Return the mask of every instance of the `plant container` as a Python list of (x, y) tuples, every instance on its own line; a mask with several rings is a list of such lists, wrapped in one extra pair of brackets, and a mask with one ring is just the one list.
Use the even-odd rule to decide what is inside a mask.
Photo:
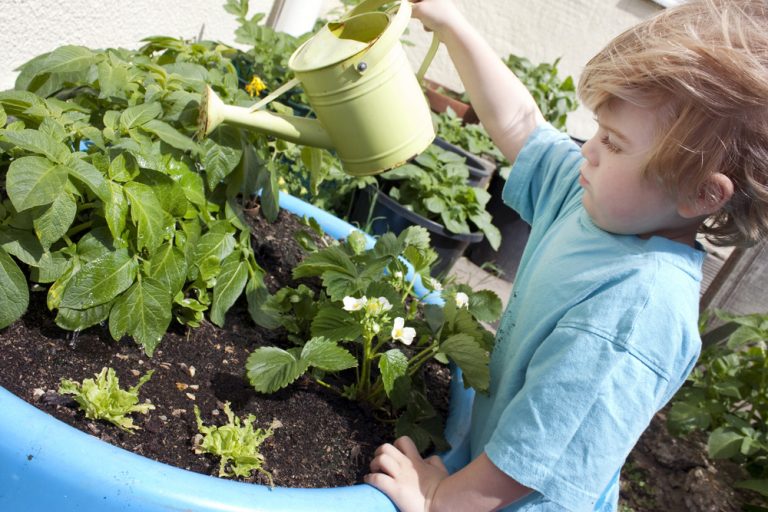
[[(308, 511), (323, 512), (395, 512), (396, 508), (388, 498), (374, 487), (364, 484), (336, 488), (308, 489), (271, 487), (227, 480), (188, 471), (155, 461), (114, 446), (61, 422), (0, 387), (0, 489), (0, 510), (11, 512), (94, 512), (98, 511), (123, 512), (131, 511), (152, 512), (182, 511), (209, 512), (304, 512)], [(468, 429), (473, 391), (464, 389), (460, 371), (455, 369), (451, 385), (451, 405), (445, 433), (453, 448), (442, 456), (446, 465), (454, 470), (466, 464), (468, 451), (465, 436)], [(280, 206), (292, 213), (314, 217), (331, 237), (343, 238), (356, 228), (326, 212), (286, 194), (280, 194)], [(426, 293), (417, 274), (414, 281), (416, 289)], [(441, 298), (433, 293), (431, 300), (440, 304)]]
[(432, 275), (436, 277), (446, 275), (471, 244), (475, 244), (484, 239), (482, 232), (474, 232), (466, 234), (454, 233), (449, 232), (442, 224), (431, 220), (405, 207), (390, 197), (382, 190), (370, 186), (357, 192), (350, 218), (372, 235), (381, 235), (389, 231), (398, 234), (407, 228), (414, 225), (422, 226), (429, 231), (431, 239), (431, 245), (438, 255), (438, 261), (432, 268)]
[(480, 122), (471, 105), (461, 100), (462, 95), (438, 83), (428, 79), (423, 79), (425, 95), (430, 105), (431, 110), (437, 113), (443, 113), (449, 107), (466, 123), (472, 124)]

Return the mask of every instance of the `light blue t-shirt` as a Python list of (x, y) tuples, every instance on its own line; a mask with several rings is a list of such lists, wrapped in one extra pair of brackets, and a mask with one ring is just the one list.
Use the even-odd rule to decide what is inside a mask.
[(499, 327), (491, 360), (490, 395), (476, 395), (470, 434), (470, 451), (473, 459), (484, 451), (497, 467), (535, 492), (504, 510), (557, 511), (615, 510), (618, 494), (617, 474), (635, 443), (656, 413), (674, 395), (692, 369), (701, 349), (697, 325), (700, 281), (704, 252), (658, 236), (644, 239), (634, 236), (609, 234), (595, 226), (581, 204), (582, 190), (576, 179), (583, 160), (579, 147), (565, 135), (546, 123), (535, 130), (518, 157), (504, 190), (504, 201), (533, 227), (522, 258), (510, 300)]

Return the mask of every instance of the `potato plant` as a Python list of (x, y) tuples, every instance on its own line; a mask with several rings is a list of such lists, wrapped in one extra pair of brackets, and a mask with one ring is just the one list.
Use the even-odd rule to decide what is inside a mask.
[(28, 307), (30, 285), (47, 290), (47, 304), (62, 329), (80, 330), (105, 321), (114, 339), (129, 335), (151, 355), (174, 318), (185, 325), (198, 326), (205, 314), (217, 325), (223, 325), (226, 312), (244, 292), (254, 312), (264, 296), (263, 271), (255, 261), (241, 199), (261, 190), (261, 210), (269, 219), (277, 217), (277, 143), (252, 132), (225, 126), (203, 141), (195, 138), (197, 111), (204, 84), (211, 84), (228, 103), (251, 103), (249, 95), (240, 89), (232, 59), (238, 51), (218, 43), (184, 41), (167, 37), (152, 37), (137, 51), (118, 49), (94, 50), (78, 46), (63, 46), (23, 64), (14, 90), (0, 92), (0, 301), (0, 328), (18, 319)]

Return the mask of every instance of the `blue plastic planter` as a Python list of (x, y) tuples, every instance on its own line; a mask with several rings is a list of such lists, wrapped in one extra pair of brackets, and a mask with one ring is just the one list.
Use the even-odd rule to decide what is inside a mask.
[[(0, 387), (0, 512), (161, 512), (178, 511), (201, 512), (294, 512), (376, 512), (395, 512), (395, 507), (384, 494), (366, 484), (339, 488), (315, 489), (274, 488), (225, 480), (180, 469), (123, 450), (73, 428), (32, 406)], [(463, 442), (468, 425), (473, 392), (463, 389), (460, 372), (456, 371), (451, 384), (451, 409), (446, 428), (446, 436), (454, 448), (443, 457), (447, 467), (455, 469), (466, 463), (466, 447)], [(324, 211), (286, 194), (280, 194), (280, 206), (292, 213), (314, 217), (331, 237), (344, 238), (355, 228)], [(416, 291), (426, 292), (416, 275)], [(439, 297), (430, 296), (430, 301), (439, 301)]]

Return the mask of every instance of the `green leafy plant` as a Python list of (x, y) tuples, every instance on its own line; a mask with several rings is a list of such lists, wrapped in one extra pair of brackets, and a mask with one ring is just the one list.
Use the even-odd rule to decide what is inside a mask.
[(86, 378), (81, 383), (67, 379), (62, 379), (58, 391), (61, 395), (73, 395), (74, 399), (85, 414), (86, 418), (107, 421), (127, 432), (139, 429), (128, 415), (134, 412), (144, 414), (155, 408), (150, 402), (139, 404), (138, 390), (151, 378), (154, 371), (151, 370), (141, 377), (136, 385), (126, 390), (121, 389), (114, 369), (105, 367), (97, 374), (95, 379)]
[(560, 58), (555, 59), (552, 63), (542, 63), (535, 65), (527, 58), (511, 54), (504, 60), (508, 68), (513, 71), (526, 87), (534, 98), (545, 119), (558, 129), (565, 130), (567, 114), (578, 107), (575, 84), (572, 77), (568, 76), (563, 79), (559, 75), (558, 66)]
[[(291, 74), (288, 65), (289, 58), (298, 47), (309, 35), (298, 38), (286, 33), (277, 31), (263, 23), (265, 14), (257, 13), (252, 16), (248, 17), (249, 5), (249, 0), (227, 0), (224, 7), (227, 12), (234, 15), (239, 25), (235, 32), (235, 41), (248, 47), (247, 51), (239, 52), (232, 62), (237, 69), (240, 82), (243, 86), (251, 82), (256, 78), (264, 85), (253, 92), (257, 95), (263, 91), (265, 95), (287, 82)], [(296, 88), (289, 92), (285, 98), (306, 106), (306, 102), (300, 90)]]
[(363, 233), (353, 232), (345, 242), (322, 249), (308, 256), (294, 271), (294, 278), (320, 278), (323, 289), (316, 291), (305, 285), (281, 290), (264, 304), (265, 326), (285, 328), (294, 347), (266, 347), (257, 349), (249, 356), (246, 366), (248, 378), (257, 391), (271, 393), (288, 385), (305, 375), (349, 398), (366, 402), (395, 420), (398, 435), (409, 434), (423, 450), (431, 443), (444, 448), (441, 423), (426, 398), (419, 371), (431, 358), (446, 364), (450, 359), (462, 369), (465, 382), (481, 392), (487, 390), (489, 376), (487, 363), (494, 336), (479, 322), (493, 320), (501, 314), (501, 300), (491, 291), (473, 292), (468, 286), (460, 285), (442, 290), (443, 305), (426, 303), (413, 292), (413, 283), (405, 278), (409, 270), (401, 256), (412, 264), (414, 272), (427, 275), (436, 255), (429, 245), (429, 235), (423, 227), (409, 227), (398, 236), (388, 233), (380, 237), (372, 248), (367, 249)]
[(263, 271), (255, 261), (241, 199), (261, 190), (260, 211), (270, 220), (278, 214), (277, 143), (252, 132), (224, 125), (206, 140), (194, 140), (200, 95), (206, 82), (231, 104), (251, 104), (248, 94), (238, 87), (237, 74), (231, 60), (238, 51), (216, 42), (187, 42), (169, 37), (151, 37), (140, 50), (93, 50), (78, 46), (63, 46), (23, 64), (14, 90), (0, 93), (0, 288), (0, 297), (8, 307), (0, 308), (0, 328), (21, 317), (28, 304), (28, 279), (40, 287), (48, 286), (48, 304), (61, 328), (78, 331), (107, 320), (112, 337), (131, 336), (151, 355), (173, 319), (190, 326), (198, 326), (207, 312), (212, 322), (223, 326), (227, 309), (245, 292), (252, 310), (263, 296)]
[(766, 423), (768, 416), (768, 359), (767, 355), (768, 331), (768, 314), (734, 315), (718, 311), (717, 317), (731, 324), (732, 330), (725, 344), (714, 344), (703, 351), (696, 367), (689, 377), (688, 382), (675, 397), (669, 414), (668, 423), (671, 432), (681, 434), (695, 430), (700, 430), (708, 433), (708, 447), (709, 456), (716, 459), (731, 459), (741, 464), (752, 478), (736, 484), (768, 497), (768, 427)]
[(193, 406), (198, 430), (202, 436), (195, 446), (195, 452), (212, 454), (220, 458), (219, 477), (249, 477), (253, 471), (257, 471), (266, 476), (272, 487), (273, 481), (271, 473), (264, 469), (265, 458), (259, 451), (261, 445), (273, 435), (273, 425), (266, 429), (254, 428), (255, 416), (251, 413), (244, 421), (233, 414), (228, 401), (223, 406), (227, 420), (226, 424), (219, 426), (208, 426), (203, 423), (198, 406)]
[(480, 124), (464, 124), (463, 120), (448, 106), (445, 111), (441, 113), (432, 113), (433, 122), (436, 128), (436, 134), (448, 142), (456, 145), (475, 155), (486, 155), (499, 162), (508, 164), (508, 162), (499, 149), (493, 142), (484, 127)]
[(490, 245), (497, 250), (501, 241), (501, 233), (492, 223), (491, 215), (486, 211), (486, 205), (490, 199), (489, 193), (483, 189), (468, 185), (469, 172), (463, 157), (432, 145), (415, 159), (416, 164), (407, 164), (380, 175), (381, 179), (394, 182), (392, 187), (387, 193), (395, 200), (405, 207), (426, 218), (444, 225), (447, 230), (453, 233), (471, 233), (473, 225), (484, 233)]

